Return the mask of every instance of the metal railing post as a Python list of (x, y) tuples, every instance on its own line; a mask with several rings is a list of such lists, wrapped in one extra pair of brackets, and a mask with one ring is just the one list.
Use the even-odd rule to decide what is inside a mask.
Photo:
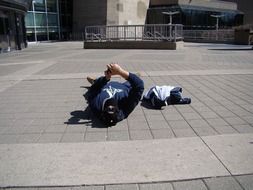
[(174, 40), (176, 43), (176, 38), (177, 30), (177, 26), (175, 24), (174, 29)]
[[(182, 39), (183, 37), (183, 29), (181, 25), (169, 24), (151, 24), (149, 25), (133, 25), (127, 26), (129, 25), (107, 26), (86, 26), (82, 35), (84, 41), (95, 41), (100, 40), (98, 41), (107, 40), (135, 40), (135, 41), (139, 39), (146, 40), (154, 40), (158, 41), (163, 40), (167, 40), (173, 42), (173, 41), (177, 41), (178, 38)], [(196, 33), (194, 33), (195, 37), (196, 38), (197, 38)]]
[(136, 24), (135, 27), (135, 42), (136, 40), (136, 34), (137, 30), (136, 29)]

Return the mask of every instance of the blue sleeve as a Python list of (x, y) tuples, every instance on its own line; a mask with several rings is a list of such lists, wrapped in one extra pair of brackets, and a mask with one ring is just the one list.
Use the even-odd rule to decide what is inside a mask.
[(130, 89), (129, 94), (127, 98), (123, 101), (121, 106), (124, 116), (124, 118), (127, 118), (128, 116), (134, 109), (138, 104), (141, 99), (144, 89), (144, 82), (136, 75), (132, 73), (129, 73), (129, 75), (128, 79), (127, 79), (131, 86), (131, 91)]
[(90, 103), (91, 99), (92, 99), (98, 95), (96, 94), (99, 94), (102, 88), (106, 85), (109, 80), (105, 79), (107, 78), (103, 76), (98, 78), (97, 78), (94, 83), (90, 88), (88, 92), (88, 100)]

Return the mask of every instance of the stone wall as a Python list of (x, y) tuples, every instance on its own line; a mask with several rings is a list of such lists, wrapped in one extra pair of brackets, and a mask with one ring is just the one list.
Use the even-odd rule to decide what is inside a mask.
[(146, 18), (147, 10), (149, 6), (149, 0), (108, 0), (107, 5), (107, 11), (108, 9), (107, 16), (107, 25), (134, 25), (138, 24), (142, 25), (145, 24)]
[(138, 24), (142, 25), (145, 24), (146, 18), (147, 10), (149, 6), (149, 0), (81, 0), (83, 1), (77, 0), (73, 0), (73, 30), (74, 34), (80, 33), (84, 31), (85, 26), (104, 25), (127, 25)]

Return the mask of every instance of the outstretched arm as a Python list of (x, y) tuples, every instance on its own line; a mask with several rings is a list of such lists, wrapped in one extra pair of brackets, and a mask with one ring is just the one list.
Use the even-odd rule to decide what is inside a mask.
[(142, 96), (142, 94), (144, 90), (144, 84), (143, 82), (138, 76), (123, 69), (117, 64), (112, 64), (114, 63), (107, 65), (108, 71), (109, 71), (111, 75), (119, 75), (130, 83), (131, 87), (127, 98), (126, 98), (121, 102), (119, 103), (121, 104), (120, 107), (121, 107), (125, 118), (132, 112), (139, 102)]
[(130, 73), (129, 74), (128, 81), (131, 85), (131, 89), (130, 89), (128, 97), (123, 101), (121, 106), (124, 113), (125, 119), (131, 113), (138, 104), (141, 99), (144, 89), (144, 83), (136, 74)]

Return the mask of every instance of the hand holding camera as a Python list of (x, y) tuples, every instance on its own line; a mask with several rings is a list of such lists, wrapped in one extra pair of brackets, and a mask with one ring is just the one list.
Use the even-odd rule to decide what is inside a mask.
[(105, 75), (108, 80), (112, 77), (111, 76), (115, 75), (119, 75), (124, 78), (127, 79), (129, 75), (129, 72), (128, 72), (121, 68), (118, 64), (114, 63), (109, 64), (107, 66), (107, 70), (105, 71)]

